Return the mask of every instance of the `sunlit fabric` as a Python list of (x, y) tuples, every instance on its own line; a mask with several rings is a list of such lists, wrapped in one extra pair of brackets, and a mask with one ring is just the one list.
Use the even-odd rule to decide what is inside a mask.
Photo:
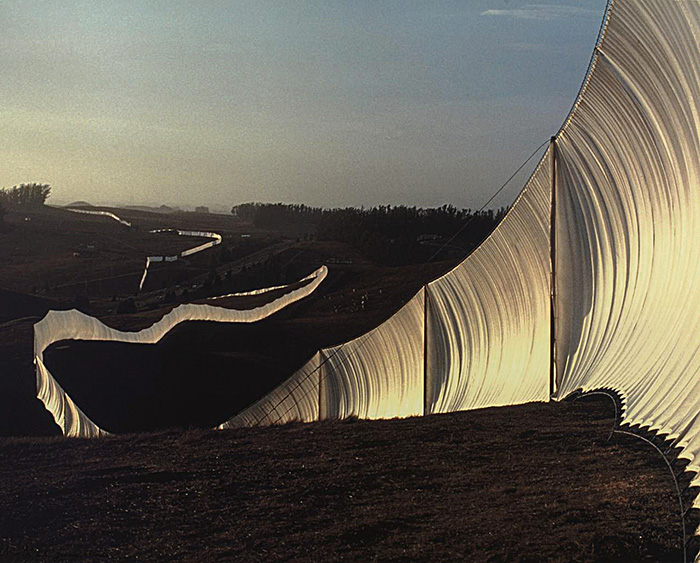
[[(561, 399), (578, 390), (613, 388), (623, 399), (622, 421), (669, 435), (682, 449), (690, 470), (700, 470), (700, 298), (695, 290), (700, 273), (700, 3), (671, 0), (616, 0), (609, 4), (601, 35), (583, 89), (557, 138), (511, 211), (486, 242), (453, 271), (424, 289), (423, 347), (414, 344), (422, 329), (417, 327), (401, 346), (418, 351), (405, 373), (420, 373), (420, 363), (424, 365), (424, 414), (548, 399), (552, 335), (556, 340), (556, 398)], [(321, 351), (320, 388), (329, 377), (333, 388), (348, 390), (320, 410), (319, 417), (369, 413), (371, 404), (399, 405), (398, 399), (373, 396), (388, 389), (378, 381), (393, 371), (377, 369), (395, 353), (395, 339), (389, 336), (385, 347), (357, 345), (362, 339), (334, 349), (325, 364)], [(554, 240), (550, 240), (551, 157), (555, 158), (557, 174)], [(555, 321), (550, 323), (551, 266), (555, 273)], [(374, 338), (393, 331), (389, 321), (372, 332)], [(399, 408), (382, 416), (405, 416)], [(331, 373), (324, 373), (326, 363), (334, 365)], [(557, 249), (550, 268), (550, 251)]]
[(577, 107), (558, 137), (557, 282), (557, 318), (558, 398), (562, 398), (578, 389), (614, 388), (624, 400), (623, 422), (668, 434), (690, 462), (688, 470), (699, 470), (700, 436), (700, 295), (697, 290), (700, 274), (700, 3), (671, 0), (617, 0), (612, 4), (606, 30), (596, 52), (595, 66)]
[(37, 395), (51, 414), (64, 435), (75, 437), (95, 437), (106, 433), (88, 418), (57, 383), (43, 362), (43, 352), (53, 343), (65, 340), (84, 340), (113, 341), (148, 344), (156, 343), (175, 326), (186, 321), (204, 321), (249, 323), (264, 319), (291, 304), (311, 294), (327, 276), (327, 267), (317, 269), (309, 283), (257, 308), (238, 310), (203, 304), (185, 304), (177, 306), (160, 320), (149, 327), (136, 332), (121, 331), (108, 326), (97, 319), (76, 310), (64, 311), (51, 311), (40, 321), (34, 325), (34, 360), (37, 370)]
[(323, 349), (320, 356), (323, 363), (319, 385), (320, 415), (322, 419), (336, 419), (354, 416), (369, 419), (410, 416), (424, 414), (424, 364), (423, 359), (424, 291), (423, 289), (400, 310), (378, 328), (341, 346)]
[(70, 208), (63, 208), (68, 211), (76, 213), (91, 215), (108, 217), (128, 227), (132, 227), (131, 223), (119, 217), (115, 214), (110, 212), (104, 211), (82, 209)]
[[(549, 158), (547, 153), (516, 202), (499, 226), (481, 246), (452, 271), (426, 286), (392, 317), (374, 330), (350, 342), (324, 349), (291, 378), (313, 378), (310, 394), (317, 402), (304, 413), (296, 409), (275, 409), (281, 393), (277, 389), (251, 407), (254, 413), (243, 412), (229, 421), (225, 427), (288, 422), (294, 420), (309, 420), (315, 412), (319, 419), (335, 419), (353, 416), (370, 419), (400, 417), (547, 400), (549, 396), (550, 336), (550, 182), (548, 172)], [(258, 414), (276, 411), (274, 416)]]
[(157, 233), (170, 232), (175, 233), (180, 236), (207, 238), (211, 239), (210, 241), (180, 252), (178, 256), (185, 257), (205, 250), (221, 243), (222, 239), (221, 235), (217, 233), (205, 231), (198, 231), (174, 229), (158, 229), (150, 231), (152, 233)]
[(371, 419), (424, 414), (424, 369), (423, 356), (424, 290), (422, 290), (387, 321), (374, 330), (340, 346), (322, 349), (286, 382), (220, 427), (225, 428), (285, 423), (292, 421), (315, 421), (320, 419), (357, 417)]
[[(150, 231), (152, 233), (173, 232), (180, 236), (185, 236), (203, 238), (208, 238), (211, 240), (173, 255), (157, 255), (147, 256), (144, 268), (139, 284), (139, 291), (142, 290), (148, 275), (150, 265), (153, 263), (166, 262), (174, 262), (181, 258), (189, 256), (217, 245), (222, 242), (222, 238), (220, 234), (211, 232), (171, 229), (158, 229)], [(132, 227), (132, 224), (111, 212), (96, 210), (69, 208), (64, 208), (68, 211), (76, 213), (91, 215), (108, 217), (128, 227)]]
[(292, 284), (287, 284), (246, 291), (224, 294), (207, 298), (208, 301), (212, 301), (234, 297), (261, 295), (269, 292), (287, 288), (293, 285), (307, 281), (317, 277), (317, 272), (313, 272), (312, 274)]
[(427, 327), (425, 348), (427, 355), (426, 413), (438, 413), (547, 400), (549, 395), (549, 371), (551, 352), (550, 323), (550, 259), (549, 254), (551, 189), (549, 151), (540, 163), (525, 189), (502, 222), (486, 241), (455, 269), (427, 286)]
[[(688, 471), (700, 471), (700, 296), (696, 288), (700, 279), (700, 2), (685, 0), (611, 0), (581, 94), (552, 145), (509, 213), (486, 241), (454, 270), (423, 288), (401, 310), (374, 330), (348, 343), (321, 350), (281, 386), (221, 426), (228, 427), (348, 417), (376, 418), (436, 413), (549, 399), (550, 367), (556, 368), (554, 399), (562, 399), (580, 390), (613, 389), (623, 399), (622, 422), (668, 436), (689, 462)], [(36, 357), (40, 396), (66, 433), (94, 436), (100, 430), (81, 421), (80, 414), (46, 371), (40, 356), (46, 345), (39, 322)], [(82, 321), (79, 313), (50, 313), (47, 320), (73, 314), (70, 325), (103, 326), (96, 320)], [(64, 339), (82, 337), (52, 328)], [(95, 339), (108, 339), (100, 330), (95, 330)], [(552, 184), (557, 201), (552, 215)]]

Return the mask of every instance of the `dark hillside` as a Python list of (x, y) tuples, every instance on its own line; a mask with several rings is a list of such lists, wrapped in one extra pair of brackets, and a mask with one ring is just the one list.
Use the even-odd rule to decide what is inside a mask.
[(41, 318), (35, 317), (13, 321), (0, 325), (0, 436), (47, 436), (56, 435), (60, 432), (49, 413), (36, 397), (36, 385), (32, 353), (33, 341), (32, 325)]
[(606, 442), (612, 422), (612, 407), (603, 399), (560, 404), (537, 404), (401, 420), (331, 422), (257, 429), (131, 435), (97, 440), (39, 439), (0, 440), (0, 543), (0, 560), (11, 562), (137, 561), (324, 562), (482, 562), (621, 563), (682, 561), (678, 508), (667, 466), (650, 447), (632, 438), (618, 437)]
[(12, 291), (6, 289), (0, 288), (0, 324), (15, 319), (26, 317), (42, 317), (50, 310), (60, 310), (70, 308), (67, 303), (44, 297)]

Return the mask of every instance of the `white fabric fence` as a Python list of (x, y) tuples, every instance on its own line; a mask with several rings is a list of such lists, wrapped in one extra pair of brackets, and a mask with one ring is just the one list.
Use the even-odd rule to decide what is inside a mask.
[[(556, 141), (556, 299), (555, 304), (556, 394), (559, 400), (578, 390), (615, 389), (623, 399), (622, 421), (667, 435), (690, 463), (689, 471), (700, 471), (700, 293), (695, 288), (700, 279), (700, 3), (671, 0), (615, 0), (609, 4), (606, 21), (585, 85)], [(323, 351), (294, 376), (319, 382), (318, 417), (364, 416), (404, 416), (416, 411), (421, 364), (425, 397), (424, 414), (547, 399), (550, 367), (550, 194), (550, 149), (504, 221), (484, 243), (456, 269), (430, 285), (406, 307), (425, 310), (426, 322), (421, 324), (416, 313), (405, 333), (397, 330), (395, 316), (368, 335), (344, 345)], [(306, 413), (294, 408), (264, 419), (265, 423), (314, 418), (316, 406)], [(245, 411), (223, 426), (248, 425), (252, 420)], [(259, 410), (276, 400), (274, 392), (251, 408)], [(402, 391), (413, 397), (408, 403), (401, 398)]]
[[(151, 263), (170, 262), (174, 262), (181, 258), (192, 255), (222, 243), (222, 236), (217, 233), (205, 231), (200, 231), (182, 230), (166, 228), (167, 229), (156, 229), (149, 232), (154, 233), (173, 232), (180, 236), (186, 236), (212, 239), (207, 242), (186, 250), (174, 255), (159, 255), (147, 256), (145, 266), (139, 284), (139, 291), (141, 291), (146, 281)], [(108, 217), (128, 227), (132, 227), (132, 224), (113, 213), (105, 211), (71, 208), (63, 208), (68, 211), (76, 213), (91, 215)]]
[(34, 360), (36, 367), (38, 397), (53, 416), (64, 435), (75, 437), (94, 437), (107, 433), (87, 417), (59, 385), (44, 364), (43, 352), (53, 343), (65, 340), (111, 341), (152, 344), (157, 342), (174, 327), (185, 321), (203, 321), (249, 323), (261, 320), (279, 311), (285, 307), (313, 293), (327, 275), (327, 268), (323, 266), (311, 275), (310, 282), (260, 307), (244, 310), (229, 309), (206, 304), (183, 304), (174, 308), (159, 321), (147, 328), (134, 332), (122, 331), (109, 327), (97, 319), (77, 310), (63, 311), (51, 311), (40, 321), (34, 325)]
[(606, 30), (595, 55), (595, 67), (576, 108), (558, 138), (557, 272), (557, 343), (558, 399), (579, 389), (613, 388), (623, 399), (622, 421), (668, 435), (690, 463), (687, 470), (700, 470), (700, 294), (696, 289), (700, 274), (700, 3), (669, 0), (616, 0), (612, 5)]
[(156, 233), (173, 232), (180, 236), (186, 236), (212, 239), (209, 241), (189, 249), (187, 249), (175, 255), (161, 255), (147, 256), (144, 270), (139, 285), (139, 291), (142, 290), (148, 275), (150, 265), (153, 263), (164, 262), (174, 262), (183, 257), (189, 256), (217, 245), (222, 242), (222, 237), (219, 233), (199, 231), (193, 231), (173, 229), (156, 229), (149, 232)]
[[(356, 416), (369, 419), (399, 417), (546, 400), (549, 396), (550, 318), (549, 218), (550, 202), (547, 174), (548, 156), (546, 156), (501, 224), (479, 248), (451, 272), (426, 286), (392, 317), (374, 330), (343, 345), (322, 349), (284, 385), (286, 392), (277, 389), (220, 427), (227, 428), (242, 426)], [(280, 408), (280, 400), (300, 402), (300, 406)], [(514, 239), (522, 242), (517, 245), (510, 243)]]
[[(671, 0), (613, 0), (582, 91), (557, 137), (555, 150), (549, 149), (512, 209), (490, 237), (456, 269), (425, 287), (396, 314), (373, 331), (346, 344), (319, 351), (284, 384), (221, 427), (352, 416), (368, 418), (402, 416), (549, 399), (551, 336), (555, 336), (557, 400), (577, 391), (611, 387), (623, 397), (622, 421), (666, 434), (690, 461), (689, 470), (700, 470), (700, 294), (695, 287), (700, 280), (700, 2)], [(51, 404), (60, 394), (41, 363), (41, 347), (37, 353), (40, 393), (68, 432), (81, 433), (83, 428), (62, 412), (74, 407), (65, 400)], [(551, 240), (551, 158), (556, 164), (555, 240)], [(551, 288), (551, 266), (555, 267), (556, 287)], [(553, 288), (555, 321), (550, 321)], [(554, 244), (556, 251), (553, 265), (549, 253)], [(61, 338), (73, 337), (66, 329)]]
[(119, 217), (115, 214), (110, 212), (104, 211), (82, 209), (72, 208), (63, 208), (66, 210), (75, 213), (85, 214), (89, 215), (102, 216), (110, 218), (130, 228), (133, 225), (131, 223)]

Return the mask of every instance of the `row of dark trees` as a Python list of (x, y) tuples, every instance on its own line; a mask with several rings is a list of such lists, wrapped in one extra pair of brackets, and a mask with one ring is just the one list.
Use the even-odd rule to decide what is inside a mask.
[(333, 240), (349, 243), (376, 263), (388, 265), (400, 265), (420, 263), (433, 258), (463, 257), (482, 242), (488, 236), (505, 214), (507, 209), (475, 211), (447, 206), (426, 209), (401, 206), (396, 207), (384, 206), (364, 210), (355, 208), (338, 209), (324, 215), (316, 230), (316, 237), (320, 240)]
[(312, 207), (301, 204), (287, 204), (277, 203), (273, 204), (253, 203), (245, 203), (233, 207), (231, 211), (233, 215), (242, 220), (253, 223), (257, 228), (277, 229), (283, 226), (298, 224), (315, 224), (319, 222), (324, 211), (329, 211), (318, 207)]
[(485, 239), (507, 212), (507, 207), (496, 210), (473, 211), (469, 209), (458, 209), (450, 204), (435, 208), (424, 208), (401, 206), (381, 206), (369, 208), (342, 208), (328, 209), (298, 205), (248, 203), (233, 207), (232, 213), (243, 220), (250, 221), (258, 228), (280, 229), (297, 224), (315, 225), (315, 239), (345, 242), (360, 250), (365, 256), (379, 264), (396, 265), (420, 263), (434, 257), (438, 251), (441, 258), (468, 253)]
[(0, 189), (0, 205), (6, 208), (18, 206), (30, 206), (43, 205), (50, 195), (51, 187), (49, 184), (30, 183), (17, 185), (11, 188), (4, 188)]

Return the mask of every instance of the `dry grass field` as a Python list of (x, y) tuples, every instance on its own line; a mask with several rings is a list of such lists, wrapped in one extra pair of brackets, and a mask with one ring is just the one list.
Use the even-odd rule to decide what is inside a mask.
[(383, 562), (611, 562), (682, 561), (678, 506), (667, 466), (649, 446), (626, 436), (608, 439), (612, 422), (612, 406), (607, 401), (589, 400), (559, 404), (535, 404), (402, 420), (329, 422), (227, 431), (198, 430), (128, 435), (97, 440), (16, 438), (0, 440), (0, 561), (75, 562), (80, 561)]

